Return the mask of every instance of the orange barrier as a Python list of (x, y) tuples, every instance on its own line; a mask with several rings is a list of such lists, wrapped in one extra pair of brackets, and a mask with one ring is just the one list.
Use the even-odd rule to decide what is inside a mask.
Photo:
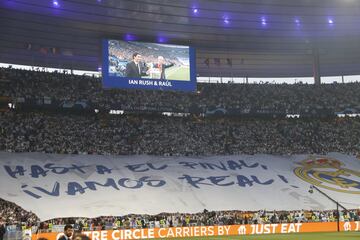
[[(240, 225), (214, 226), (179, 227), (165, 228), (143, 229), (108, 230), (100, 231), (87, 231), (82, 233), (88, 235), (93, 240), (112, 240), (135, 239), (171, 238), (197, 237), (214, 236), (244, 235), (267, 234), (301, 233), (312, 232), (337, 232), (337, 222), (324, 222), (322, 223), (295, 223), (273, 224), (262, 224)], [(340, 222), (340, 231), (360, 231), (360, 221), (355, 222)], [(41, 237), (50, 240), (57, 240), (63, 233), (42, 233), (32, 235), (32, 240), (35, 240)]]

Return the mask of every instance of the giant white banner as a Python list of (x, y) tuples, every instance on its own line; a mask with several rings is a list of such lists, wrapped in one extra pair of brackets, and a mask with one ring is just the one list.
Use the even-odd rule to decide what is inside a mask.
[(34, 153), (12, 153), (0, 152), (0, 198), (14, 202), (22, 207), (35, 213), (43, 220), (58, 217), (69, 217), (73, 216), (94, 217), (104, 215), (123, 215), (131, 213), (144, 214), (155, 214), (163, 212), (197, 212), (205, 210), (254, 210), (265, 209), (269, 210), (326, 209), (333, 209), (337, 206), (316, 191), (312, 195), (308, 191), (311, 184), (315, 185), (348, 208), (360, 208), (360, 160), (354, 156), (332, 153), (326, 156), (308, 155), (281, 156), (263, 155), (242, 155), (193, 158), (185, 157), (125, 156), (64, 155)]

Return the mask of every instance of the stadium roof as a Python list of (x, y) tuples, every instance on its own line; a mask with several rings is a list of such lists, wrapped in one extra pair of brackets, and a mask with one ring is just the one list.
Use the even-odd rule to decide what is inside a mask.
[(325, 76), (338, 75), (360, 74), (360, 0), (324, 0), (320, 1), (308, 0), (185, 0), (178, 1), (169, 0), (1, 0), (0, 5), (0, 62), (89, 70), (93, 71), (101, 67), (101, 38), (123, 39), (192, 45), (197, 48), (197, 71), (200, 76), (238, 76), (263, 77), (312, 76), (313, 48), (319, 48), (321, 68), (321, 74)]

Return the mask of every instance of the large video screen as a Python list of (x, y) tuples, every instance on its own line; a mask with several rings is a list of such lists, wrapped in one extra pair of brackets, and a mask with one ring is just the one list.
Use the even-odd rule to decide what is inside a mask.
[(192, 47), (179, 45), (156, 43), (151, 43), (131, 41), (113, 40), (104, 40), (103, 45), (103, 65), (102, 69), (103, 79), (103, 88), (125, 88), (169, 90), (196, 91), (195, 51)]

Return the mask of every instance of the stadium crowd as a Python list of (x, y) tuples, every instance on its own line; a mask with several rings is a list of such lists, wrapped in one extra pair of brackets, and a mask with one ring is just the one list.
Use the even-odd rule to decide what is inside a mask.
[(360, 153), (360, 118), (340, 118), (325, 120), (305, 119), (274, 119), (270, 120), (254, 119), (208, 118), (155, 116), (151, 115), (132, 115), (98, 116), (97, 114), (81, 115), (58, 113), (28, 112), (10, 112), (0, 113), (0, 150), (12, 152), (37, 152), (56, 153), (118, 155), (132, 155), (136, 154), (189, 156), (190, 155), (217, 155), (240, 154), (308, 154), (312, 153), (321, 154), (329, 152), (339, 152), (356, 155)]
[(39, 222), (39, 218), (33, 213), (25, 210), (12, 202), (6, 201), (0, 198), (0, 226), (2, 222), (3, 222), (8, 225), (32, 226), (37, 224)]
[(86, 100), (92, 103), (98, 109), (160, 109), (164, 111), (172, 109), (183, 112), (188, 112), (192, 109), (197, 109), (204, 113), (207, 109), (218, 108), (234, 109), (245, 112), (251, 109), (268, 109), (290, 113), (298, 113), (315, 109), (330, 109), (334, 111), (342, 111), (347, 108), (352, 108), (360, 110), (360, 83), (314, 85), (300, 84), (290, 85), (284, 84), (198, 84), (198, 93), (133, 90), (106, 90), (101, 88), (101, 79), (97, 78), (60, 73), (49, 73), (38, 71), (29, 71), (5, 68), (0, 68), (0, 96), (9, 96), (16, 101), (29, 98), (42, 99), (46, 97), (59, 100)]
[[(40, 111), (0, 111), (0, 151), (87, 154), (118, 154), (125, 155), (140, 154), (163, 155), (209, 155), (242, 154), (287, 154), (340, 152), (350, 154), (360, 154), (360, 118), (305, 119), (244, 119), (223, 117), (219, 118), (205, 118), (197, 116), (181, 117), (168, 117), (156, 115), (141, 115), (129, 114), (115, 116), (92, 113), (84, 115), (64, 113), (52, 113)], [(133, 109), (162, 109), (175, 108), (185, 112), (195, 108), (203, 111), (215, 107), (240, 109), (244, 111), (251, 109), (272, 109), (295, 113), (311, 109), (331, 109), (335, 111), (341, 111), (347, 108), (360, 108), (360, 83), (334, 84), (316, 86), (303, 84), (291, 85), (262, 84), (258, 85), (236, 84), (198, 84), (198, 93), (161, 92), (134, 90), (102, 90), (101, 80), (97, 78), (59, 73), (49, 73), (1, 68), (0, 73), (0, 96), (7, 96), (16, 100), (48, 98), (64, 101), (86, 100), (99, 109)], [(333, 211), (262, 211), (254, 212), (232, 211), (209, 211), (193, 214), (177, 213), (171, 214), (163, 213), (155, 216), (143, 215), (131, 215), (115, 217), (55, 219), (40, 223), (36, 216), (12, 203), (0, 199), (0, 222), (5, 222), (9, 225), (38, 226), (45, 231), (50, 231), (53, 225), (72, 223), (76, 229), (106, 229), (235, 224), (333, 221), (337, 220), (337, 213)], [(360, 209), (340, 213), (340, 220), (359, 220)]]
[[(12, 203), (0, 199), (0, 211), (1, 215), (0, 222), (4, 222), (8, 225), (16, 225), (21, 229), (28, 228), (32, 226), (37, 227), (39, 231), (44, 232), (53, 231), (53, 225), (59, 225), (72, 224), (76, 230), (98, 230), (121, 229), (144, 228), (174, 227), (197, 226), (227, 225), (242, 224), (290, 223), (307, 222), (332, 222), (337, 220), (337, 212), (334, 210), (323, 211), (313, 210), (281, 211), (268, 211), (264, 210), (254, 211), (242, 211), (238, 210), (228, 211), (209, 211), (205, 209), (201, 212), (192, 214), (188, 213), (163, 213), (156, 215), (136, 215), (134, 214), (122, 216), (108, 216), (93, 218), (85, 218), (81, 217), (71, 218), (61, 218), (53, 219), (41, 222), (33, 213), (27, 211)], [(353, 209), (348, 211), (340, 211), (340, 221), (360, 221), (360, 209)]]
[[(267, 211), (263, 210), (257, 211), (210, 211), (204, 210), (203, 212), (192, 214), (187, 214), (179, 213), (169, 214), (165, 213), (153, 216), (145, 215), (129, 215), (121, 217), (103, 217), (91, 219), (82, 218), (64, 219), (55, 219), (45, 222), (44, 229), (48, 229), (49, 225), (71, 223), (80, 229), (85, 230), (105, 229), (134, 228), (184, 227), (189, 226), (203, 226), (224, 225), (247, 224), (289, 223), (308, 222), (331, 222), (336, 221), (337, 211), (308, 211), (304, 210), (294, 211)], [(351, 210), (347, 212), (340, 212), (340, 221), (358, 221), (360, 217), (360, 211), (356, 210)]]
[[(183, 118), (151, 116), (124, 116), (112, 117), (108, 115), (94, 116), (85, 116), (57, 114), (46, 114), (39, 112), (26, 113), (22, 112), (1, 113), (0, 126), (0, 150), (19, 152), (35, 152), (94, 154), (127, 154), (187, 155), (236, 154), (240, 153), (251, 154), (260, 153), (281, 154), (340, 152), (352, 154), (359, 154), (360, 145), (357, 140), (360, 136), (359, 119), (350, 119), (306, 120), (302, 119), (296, 120), (277, 119), (267, 120), (236, 120), (227, 118), (215, 119), (192, 117)], [(177, 109), (186, 113), (191, 109), (200, 109), (204, 111), (216, 107), (231, 109), (235, 108), (245, 112), (255, 108), (281, 110), (291, 114), (315, 108), (331, 109), (338, 111), (348, 108), (358, 108), (360, 104), (360, 83), (320, 85), (287, 85), (261, 84), (257, 85), (237, 84), (198, 84), (198, 94), (188, 93), (133, 90), (105, 90), (101, 88), (101, 81), (97, 78), (60, 73), (49, 73), (38, 71), (29, 71), (6, 68), (0, 68), (0, 96), (13, 98), (15, 103), (31, 99), (41, 99), (45, 97), (64, 101), (84, 100), (101, 109)]]
[(181, 48), (172, 48), (172, 51), (168, 51), (168, 48), (163, 46), (162, 44), (151, 44), (149, 45), (145, 43), (125, 42), (122, 41), (120, 42), (116, 40), (111, 40), (109, 43), (109, 55), (115, 57), (120, 60), (131, 61), (133, 53), (141, 53), (143, 61), (147, 63), (151, 62), (153, 63), (157, 62), (158, 56), (163, 56), (167, 62), (165, 63), (169, 64), (171, 62), (175, 64), (180, 64), (178, 58), (187, 58), (189, 53)]
[[(182, 227), (191, 226), (204, 226), (223, 225), (246, 224), (288, 223), (309, 222), (331, 222), (336, 221), (337, 211), (308, 211), (304, 210), (292, 211), (268, 211), (264, 210), (254, 211), (213, 211), (203, 210), (205, 211), (193, 214), (177, 213), (164, 213), (152, 216), (150, 215), (130, 215), (118, 217), (103, 217), (91, 219), (82, 218), (62, 219), (55, 219), (45, 222), (44, 229), (48, 228), (49, 225), (71, 223), (75, 225), (78, 229), (87, 230), (103, 229), (136, 228)], [(358, 221), (360, 218), (360, 210), (350, 210), (347, 212), (340, 212), (340, 221)]]

